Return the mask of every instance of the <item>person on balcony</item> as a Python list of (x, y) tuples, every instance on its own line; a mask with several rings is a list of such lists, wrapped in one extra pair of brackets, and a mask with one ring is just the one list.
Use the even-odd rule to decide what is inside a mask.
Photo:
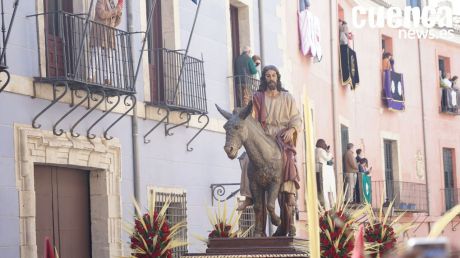
[(354, 197), (354, 193), (357, 180), (358, 166), (355, 159), (353, 150), (354, 146), (352, 143), (348, 143), (347, 146), (347, 150), (345, 154), (344, 155), (344, 161), (345, 177), (347, 188), (347, 201), (352, 202), (356, 202), (353, 197)]
[(110, 28), (115, 28), (121, 23), (122, 9), (122, 1), (120, 0), (115, 5), (114, 0), (97, 0), (95, 11), (94, 20), (97, 24), (93, 24), (91, 31), (90, 45), (91, 47), (91, 58), (90, 69), (88, 77), (89, 82), (94, 83), (101, 83), (97, 77), (102, 77), (104, 84), (110, 85), (116, 69), (113, 60), (115, 57), (114, 51), (116, 47), (115, 31)]
[(394, 71), (394, 60), (391, 53), (387, 52), (386, 51), (383, 55), (382, 66), (382, 70), (385, 71), (389, 71), (387, 70)]
[(458, 111), (458, 104), (459, 98), (458, 89), (457, 89), (455, 84), (457, 79), (457, 76), (450, 78), (450, 74), (443, 72), (442, 72), (440, 84), (442, 91), (441, 107), (443, 112), (452, 112), (457, 113)]
[(251, 57), (251, 47), (247, 46), (243, 48), (242, 54), (236, 58), (235, 63), (235, 82), (237, 102), (236, 105), (239, 107), (245, 107), (249, 103), (250, 97), (250, 93), (248, 88), (252, 86), (252, 81), (251, 76), (256, 75), (257, 73), (256, 65)]
[(317, 189), (318, 193), (318, 197), (321, 203), (323, 203), (324, 208), (327, 210), (331, 209), (335, 203), (336, 197), (336, 181), (334, 172), (333, 167), (333, 157), (329, 150), (330, 150), (330, 146), (327, 145), (324, 139), (319, 139), (316, 144), (315, 155), (316, 167)]
[(253, 54), (252, 59), (256, 67), (257, 73), (255, 76), (256, 78), (260, 78), (260, 71), (261, 57), (258, 55), (254, 55)]

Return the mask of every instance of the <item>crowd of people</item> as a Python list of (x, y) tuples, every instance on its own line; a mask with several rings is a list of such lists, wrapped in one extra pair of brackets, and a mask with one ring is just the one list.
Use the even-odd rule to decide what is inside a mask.
[(460, 89), (457, 85), (458, 76), (452, 76), (448, 73), (441, 71), (440, 85), (441, 89), (441, 106), (443, 112), (451, 112), (456, 113), (459, 111), (460, 99)]
[[(343, 157), (344, 165), (344, 179), (346, 191), (346, 200), (351, 203), (362, 203), (365, 201), (370, 201), (364, 192), (363, 186), (365, 177), (370, 175), (372, 169), (369, 165), (368, 159), (363, 156), (363, 151), (357, 148), (355, 156), (354, 147), (353, 143), (347, 143), (347, 150)], [(318, 197), (323, 206), (327, 209), (331, 208), (334, 204), (336, 199), (336, 179), (333, 167), (334, 163), (334, 159), (329, 147), (324, 139), (319, 139), (316, 143), (316, 147), (315, 154)]]

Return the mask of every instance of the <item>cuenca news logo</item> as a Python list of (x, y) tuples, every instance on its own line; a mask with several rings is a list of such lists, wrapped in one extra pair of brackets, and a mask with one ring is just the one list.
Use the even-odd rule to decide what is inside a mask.
[(427, 39), (454, 38), (454, 31), (453, 27), (454, 21), (452, 8), (445, 6), (436, 8), (428, 6), (422, 8), (406, 6), (404, 9), (396, 7), (391, 7), (387, 9), (383, 7), (369, 8), (359, 6), (355, 6), (352, 11), (353, 26), (358, 29), (363, 28), (367, 25), (371, 28), (381, 28), (388, 27), (398, 29), (399, 38), (410, 39)]

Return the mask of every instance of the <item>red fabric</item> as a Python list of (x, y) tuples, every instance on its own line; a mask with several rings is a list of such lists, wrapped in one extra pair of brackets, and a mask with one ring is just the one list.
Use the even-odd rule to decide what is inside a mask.
[(295, 185), (296, 189), (300, 189), (300, 180), (298, 174), (295, 157), (296, 153), (295, 146), (293, 142), (285, 143), (281, 135), (289, 129), (287, 128), (280, 131), (276, 136), (276, 141), (282, 152), (283, 156), (283, 160), (284, 168), (283, 166), (284, 177), (284, 181), (293, 181)]
[(117, 5), (122, 7), (123, 5), (123, 0), (118, 0), (118, 4)]
[(352, 258), (364, 258), (364, 226), (361, 224), (357, 233), (355, 237), (354, 250), (353, 248)]
[(46, 237), (45, 240), (45, 252), (44, 257), (47, 258), (55, 258), (53, 246), (52, 246), (50, 241), (48, 237)]
[(266, 129), (266, 124), (267, 114), (265, 106), (265, 94), (266, 93), (258, 91), (254, 93), (253, 98), (253, 108), (255, 115), (255, 117), (260, 124), (261, 124), (264, 129)]

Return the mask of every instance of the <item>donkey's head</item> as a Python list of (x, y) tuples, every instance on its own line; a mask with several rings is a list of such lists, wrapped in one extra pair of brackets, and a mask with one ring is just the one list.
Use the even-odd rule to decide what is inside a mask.
[(232, 114), (222, 109), (217, 105), (215, 106), (221, 114), (227, 119), (227, 123), (225, 123), (224, 128), (226, 132), (226, 141), (224, 149), (230, 159), (234, 159), (237, 155), (238, 151), (242, 146), (248, 137), (248, 130), (247, 125), (248, 121), (246, 120), (250, 115), (252, 111), (252, 101), (244, 108), (239, 110), (235, 110)]

